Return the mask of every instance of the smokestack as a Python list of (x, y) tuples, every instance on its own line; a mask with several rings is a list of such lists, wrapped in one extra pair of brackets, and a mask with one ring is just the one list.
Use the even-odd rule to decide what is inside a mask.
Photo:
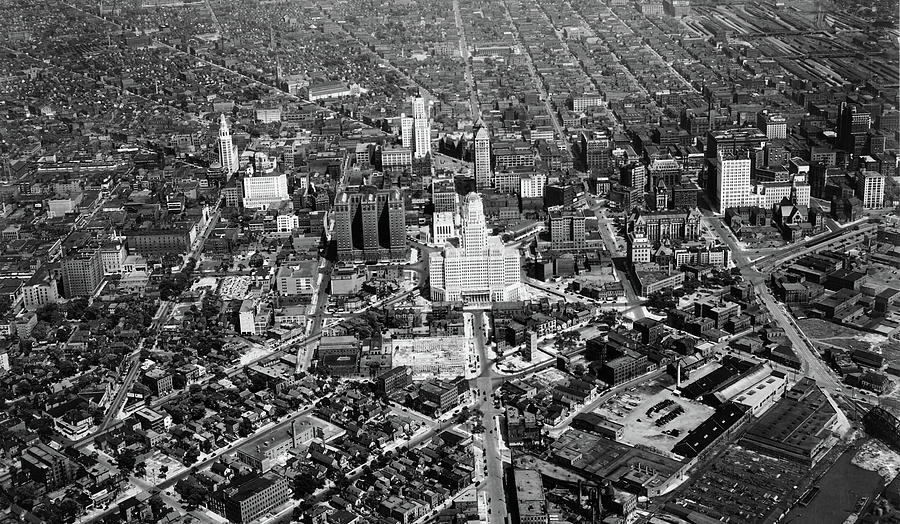
[(682, 363), (683, 362), (679, 359), (676, 366), (676, 371), (677, 389), (681, 389), (682, 364)]

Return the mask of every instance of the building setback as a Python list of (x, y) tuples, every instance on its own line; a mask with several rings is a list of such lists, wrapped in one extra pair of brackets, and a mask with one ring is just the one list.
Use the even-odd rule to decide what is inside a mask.
[(405, 226), (405, 208), (403, 200), (398, 190), (379, 190), (371, 186), (362, 186), (346, 190), (337, 196), (333, 210), (335, 222), (334, 234), (337, 245), (338, 259), (342, 261), (357, 261), (376, 262), (380, 260), (405, 261), (408, 255), (408, 247)]
[(422, 97), (418, 96), (413, 98), (412, 104), (414, 124), (414, 154), (415, 158), (424, 158), (430, 154), (431, 150), (431, 125), (428, 102)]
[(226, 179), (238, 170), (239, 166), (239, 158), (237, 149), (233, 142), (226, 118), (222, 113), (220, 120), (220, 125), (218, 142), (219, 152), (219, 162), (226, 175)]
[(474, 302), (509, 301), (517, 299), (521, 282), (521, 260), (517, 250), (506, 247), (498, 236), (488, 236), (481, 196), (471, 192), (466, 198), (460, 247), (447, 244), (442, 252), (431, 253), (429, 259), (429, 269), (432, 300)]
[(488, 128), (483, 124), (478, 130), (475, 136), (474, 144), (475, 170), (476, 187), (479, 189), (490, 187), (492, 182), (491, 159), (491, 147), (490, 134)]

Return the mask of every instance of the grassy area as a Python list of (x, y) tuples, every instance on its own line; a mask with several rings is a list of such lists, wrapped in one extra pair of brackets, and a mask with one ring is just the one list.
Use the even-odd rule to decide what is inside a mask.
[(854, 329), (848, 328), (825, 320), (810, 318), (798, 320), (797, 323), (808, 337), (813, 340), (823, 340), (833, 338), (852, 338), (858, 331)]
[(817, 347), (824, 350), (831, 348), (837, 348), (850, 351), (860, 349), (884, 353), (887, 360), (900, 360), (900, 343), (884, 336), (859, 330), (823, 320), (822, 319), (801, 319), (798, 324), (804, 332)]

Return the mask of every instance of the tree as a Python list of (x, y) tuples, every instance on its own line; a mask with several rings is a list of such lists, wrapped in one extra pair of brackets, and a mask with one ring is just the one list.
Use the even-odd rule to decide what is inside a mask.
[(0, 296), (0, 317), (4, 316), (11, 310), (12, 303), (8, 295)]
[(67, 522), (77, 517), (82, 511), (81, 505), (73, 499), (66, 496), (59, 504), (59, 511)]
[(554, 345), (558, 351), (573, 348), (581, 337), (580, 332), (574, 330), (565, 332), (559, 334), (556, 338)]
[(615, 326), (617, 319), (617, 312), (610, 310), (603, 310), (599, 316), (598, 320), (602, 323), (609, 325), (611, 327)]
[(186, 480), (181, 480), (176, 486), (176, 490), (184, 499), (187, 504), (194, 506), (200, 506), (205, 500), (209, 491), (197, 482)]
[(199, 449), (195, 447), (191, 447), (185, 454), (183, 459), (183, 463), (189, 466), (194, 464), (198, 461), (200, 454)]
[(67, 306), (66, 313), (67, 318), (71, 320), (77, 320), (81, 319), (83, 314), (89, 307), (89, 303), (87, 299), (82, 297), (79, 297), (71, 300)]
[(306, 498), (322, 485), (322, 481), (305, 472), (302, 472), (295, 475), (293, 485), (293, 497), (296, 499)]
[(665, 311), (673, 309), (677, 306), (677, 302), (670, 289), (669, 290), (655, 292), (650, 294), (646, 303), (647, 307), (659, 311)]
[(180, 390), (185, 388), (187, 384), (186, 377), (181, 373), (175, 373), (172, 378), (173, 384), (173, 389)]
[(248, 262), (249, 266), (253, 268), (259, 268), (263, 266), (264, 260), (263, 256), (259, 253), (254, 253), (250, 258)]
[(31, 335), (35, 340), (41, 341), (46, 340), (49, 334), (50, 325), (44, 321), (39, 321), (32, 330)]
[(168, 512), (166, 505), (159, 495), (155, 493), (149, 500), (149, 505), (151, 509), (154, 519), (157, 521), (161, 520)]
[(119, 467), (125, 471), (130, 472), (134, 471), (136, 463), (136, 454), (131, 450), (127, 449), (118, 455), (117, 462)]
[(33, 390), (32, 384), (26, 379), (24, 378), (16, 384), (15, 389), (16, 394), (20, 395), (25, 396), (29, 395)]
[(682, 288), (685, 294), (689, 294), (693, 293), (698, 290), (700, 286), (700, 281), (697, 279), (691, 278), (685, 280), (683, 284)]

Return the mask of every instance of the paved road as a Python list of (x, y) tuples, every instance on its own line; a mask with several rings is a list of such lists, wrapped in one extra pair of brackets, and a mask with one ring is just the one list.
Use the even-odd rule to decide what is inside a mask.
[(141, 339), (137, 350), (131, 353), (127, 358), (128, 366), (128, 370), (124, 379), (108, 409), (101, 423), (97, 428), (95, 432), (99, 432), (105, 430), (115, 421), (127, 398), (127, 394), (131, 389), (140, 369), (140, 352), (145, 340)]
[(477, 121), (481, 115), (477, 91), (476, 83), (469, 58), (469, 53), (466, 41), (465, 28), (461, 14), (459, 4), (459, 0), (453, 0), (452, 4), (453, 6), (456, 27), (459, 35), (459, 51), (465, 67), (465, 77), (466, 83), (469, 93), (470, 115), (473, 121)]
[[(146, 340), (142, 337), (137, 348), (128, 358), (128, 370), (125, 377), (96, 432), (100, 432), (110, 427), (116, 420), (139, 374), (140, 366), (140, 354)], [(187, 257), (198, 260), (208, 238), (219, 218), (221, 201), (216, 204), (204, 229), (196, 239)], [(158, 334), (166, 322), (175, 304), (171, 301), (162, 301), (161, 305), (148, 330), (150, 334)]]
[(878, 229), (876, 224), (867, 224), (851, 223), (835, 230), (813, 238), (803, 243), (788, 247), (765, 256), (752, 263), (761, 271), (766, 272), (807, 254), (817, 252), (833, 246), (842, 244), (852, 237), (863, 235)]
[(538, 90), (545, 106), (545, 110), (550, 118), (557, 135), (556, 143), (563, 149), (569, 151), (568, 139), (561, 125), (559, 116), (553, 108), (551, 104), (550, 97), (544, 85), (543, 79), (538, 72), (531, 56), (531, 52), (522, 39), (517, 25), (512, 16), (506, 1), (503, 1), (504, 12), (509, 26), (512, 30), (517, 43), (526, 58), (528, 70), (533, 80), (534, 85)]
[[(205, 459), (191, 467), (163, 480), (153, 479), (148, 479), (135, 484), (141, 489), (148, 492), (153, 492), (165, 490), (173, 486), (193, 472), (209, 467), (222, 456), (228, 454), (245, 445), (251, 446), (268, 438), (271, 433), (279, 431), (290, 426), (293, 421), (312, 412), (313, 407), (311, 406), (294, 413), (285, 419), (271, 426), (265, 427), (250, 436), (238, 440), (215, 452)], [(128, 497), (121, 497), (104, 512), (92, 516), (83, 522), (92, 522), (102, 518), (116, 511), (119, 503), (123, 502)]]
[(568, 296), (567, 294), (545, 283), (531, 277), (524, 277), (524, 283), (537, 289), (549, 294), (554, 295), (564, 300), (564, 302), (576, 302), (577, 300)]
[(482, 405), (483, 416), (482, 423), (485, 432), (483, 436), (486, 463), (486, 478), (479, 491), (485, 491), (491, 502), (490, 507), (489, 524), (503, 524), (507, 516), (507, 510), (505, 502), (505, 495), (503, 465), (498, 442), (500, 429), (496, 422), (501, 411), (494, 407), (493, 398), (495, 373), (491, 362), (488, 357), (485, 345), (484, 326), (481, 311), (474, 311), (473, 327), (476, 349), (478, 351), (481, 365), (481, 372), (476, 381), (478, 398)]
[(731, 250), (733, 259), (738, 266), (743, 266), (742, 273), (743, 277), (752, 284), (755, 292), (775, 322), (784, 329), (785, 333), (802, 364), (802, 374), (814, 378), (819, 386), (833, 393), (840, 387), (834, 375), (817, 354), (802, 334), (793, 319), (789, 315), (781, 304), (777, 303), (766, 284), (768, 275), (757, 270), (737, 244), (736, 240), (725, 227), (720, 220), (711, 216), (711, 212), (705, 211), (707, 223), (719, 237)]
[[(307, 340), (297, 347), (297, 371), (305, 371), (309, 369), (316, 347), (317, 342), (321, 338), (324, 313), (328, 300), (331, 277), (334, 269), (334, 262), (323, 256), (323, 264), (320, 269), (322, 276), (319, 286), (314, 313), (312, 317), (312, 321), (307, 332)], [(335, 198), (346, 188), (349, 178), (351, 157), (348, 155), (342, 164), (340, 177), (336, 189)], [(330, 242), (333, 237), (335, 222), (331, 219), (326, 234), (326, 238)]]
[[(618, 279), (623, 285), (627, 304), (634, 313), (634, 319), (637, 320), (646, 317), (645, 307), (642, 307), (643, 302), (634, 288), (632, 282), (626, 273), (614, 267), (614, 270)], [(611, 220), (600, 212), (597, 212), (597, 216), (601, 223), (600, 231), (602, 239), (607, 250), (611, 256), (616, 257), (619, 253), (615, 238), (609, 226)]]

